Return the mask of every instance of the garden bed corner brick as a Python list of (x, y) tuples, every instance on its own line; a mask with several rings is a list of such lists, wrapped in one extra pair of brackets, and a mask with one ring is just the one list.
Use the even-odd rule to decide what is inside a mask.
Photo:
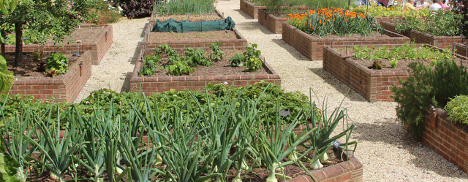
[(30, 95), (35, 97), (36, 99), (43, 100), (62, 102), (73, 102), (80, 92), (83, 87), (91, 76), (92, 72), (91, 64), (93, 60), (92, 55), (90, 51), (85, 51), (82, 55), (76, 62), (69, 66), (69, 69), (66, 74), (58, 77), (52, 78), (30, 79), (26, 77), (15, 80), (13, 85), (9, 93), (13, 95), (19, 94), (26, 95)]
[(258, 19), (258, 11), (267, 7), (265, 6), (257, 6), (253, 3), (252, 3), (247, 0), (240, 0), (240, 10), (242, 11), (254, 19)]

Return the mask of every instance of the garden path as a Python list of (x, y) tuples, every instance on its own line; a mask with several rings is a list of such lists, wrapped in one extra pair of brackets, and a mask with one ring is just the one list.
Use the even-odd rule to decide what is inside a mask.
[[(311, 61), (280, 39), (282, 34), (274, 34), (260, 25), (257, 21), (239, 10), (240, 4), (238, 0), (229, 1), (221, 1), (216, 4), (217, 8), (227, 16), (231, 16), (236, 23), (236, 29), (251, 43), (257, 44), (266, 60), (282, 78), (282, 88), (288, 92), (297, 91), (309, 95), (309, 87), (316, 93), (313, 97), (314, 101), (323, 100), (326, 95), (329, 101), (328, 108), (335, 108), (343, 99), (343, 105), (347, 110), (356, 127), (353, 133), (353, 139), (359, 142), (357, 150), (355, 154), (364, 165), (364, 181), (468, 181), (468, 176), (456, 167), (428, 148), (415, 141), (398, 122), (395, 111), (396, 103), (390, 102), (382, 102), (370, 103), (322, 69), (322, 61)], [(90, 92), (102, 88), (108, 88), (118, 92), (128, 91), (130, 74), (133, 70), (138, 50), (138, 42), (142, 40), (142, 32), (144, 25), (148, 22), (148, 18), (139, 19), (123, 20), (113, 24), (114, 34), (114, 43), (104, 57), (100, 64), (92, 67), (94, 73), (81, 92), (75, 102), (79, 102), (88, 96)]]
[(394, 102), (380, 102), (372, 103), (368, 102), (362, 97), (328, 73), (322, 69), (322, 61), (311, 61), (286, 43), (281, 38), (281, 34), (274, 34), (259, 24), (257, 20), (250, 17), (239, 9), (240, 5), (239, 0), (230, 1), (219, 1), (216, 6), (226, 17), (231, 16), (236, 24), (236, 29), (251, 43), (257, 44), (266, 60), (282, 78), (282, 88), (287, 92), (298, 91), (308, 95), (311, 87), (315, 93), (314, 99), (319, 98), (321, 102), (324, 97), (328, 97), (329, 108), (336, 108), (346, 95), (348, 97), (343, 100), (343, 107), (347, 108), (350, 117), (356, 125), (352, 138), (360, 143), (355, 154), (364, 165), (364, 181), (468, 181), (468, 176), (451, 163), (420, 143), (415, 141), (405, 129), (401, 126), (397, 120)]

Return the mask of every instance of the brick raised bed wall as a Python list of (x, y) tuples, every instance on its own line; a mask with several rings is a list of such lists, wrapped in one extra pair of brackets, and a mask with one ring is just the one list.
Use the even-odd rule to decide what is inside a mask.
[[(390, 90), (392, 85), (399, 85), (399, 78), (406, 79), (410, 73), (406, 72), (395, 72), (391, 71), (387, 72), (380, 72), (369, 69), (366, 67), (358, 64), (348, 55), (343, 55), (337, 52), (330, 47), (326, 46), (323, 53), (324, 60), (323, 61), (323, 68), (358, 93), (371, 102), (380, 101), (394, 101), (390, 96), (394, 93)], [(344, 45), (339, 47), (345, 47)]]
[[(181, 90), (187, 89), (194, 90), (203, 90), (208, 83), (218, 84), (221, 83), (227, 83), (228, 85), (239, 86), (244, 86), (258, 82), (262, 80), (268, 82), (281, 86), (281, 80), (279, 76), (262, 58), (263, 63), (263, 68), (266, 69), (269, 74), (250, 75), (225, 75), (189, 76), (186, 75), (182, 76), (163, 76), (141, 77), (138, 74), (140, 70), (141, 64), (141, 59), (136, 62), (135, 67), (130, 80), (130, 92), (141, 92), (151, 96), (153, 92), (160, 92), (169, 91), (170, 89)], [(143, 57), (144, 53), (142, 52), (139, 57)]]
[(460, 43), (455, 43), (455, 47), (456, 53), (463, 56), (468, 57), (468, 44), (464, 43), (466, 44)]
[(323, 60), (323, 48), (325, 45), (336, 46), (347, 46), (351, 47), (355, 45), (374, 45), (378, 44), (387, 45), (395, 45), (402, 44), (410, 42), (409, 38), (389, 31), (384, 31), (384, 34), (390, 36), (374, 37), (348, 38), (347, 37), (333, 38), (329, 38), (325, 37), (323, 38), (313, 37), (310, 35), (285, 22), (286, 23), (282, 23), (283, 27), (282, 39), (287, 43), (293, 47), (307, 57), (312, 60)]
[(248, 15), (254, 19), (257, 19), (258, 17), (258, 11), (267, 7), (265, 6), (256, 6), (252, 3), (247, 1), (248, 0), (240, 0), (240, 10), (244, 12)]
[[(363, 166), (355, 157), (351, 157), (349, 161), (342, 162), (337, 164), (318, 170), (311, 171), (311, 173), (315, 178), (318, 181), (336, 182), (349, 181), (359, 182), (363, 181)], [(310, 182), (315, 181), (311, 177), (306, 175), (303, 175), (298, 177), (288, 180), (288, 182)]]
[[(90, 51), (85, 51), (87, 52), (83, 53), (79, 60), (69, 66), (69, 70), (65, 75), (53, 78), (29, 79), (26, 77), (15, 80), (13, 85), (10, 91), (10, 94), (17, 95), (15, 94), (32, 95), (37, 99), (54, 101), (53, 97), (55, 97), (55, 101), (64, 102), (73, 102), (80, 92), (82, 88), (90, 77), (92, 73), (91, 62), (92, 64), (92, 55)], [(80, 62), (82, 61), (81, 70), (80, 67)]]
[[(462, 36), (435, 36), (428, 33), (426, 33), (414, 30), (401, 34), (410, 38), (411, 41), (417, 43), (421, 43), (435, 46), (436, 47), (444, 49), (448, 47), (452, 49), (455, 43), (461, 43), (462, 41)], [(395, 26), (393, 23), (389, 22), (382, 22), (381, 24), (383, 28), (390, 31), (395, 32)]]
[[(91, 42), (82, 42), (81, 49), (81, 54), (85, 51), (90, 51), (92, 58), (92, 65), (98, 65), (101, 61), (104, 56), (109, 49), (113, 42), (113, 29), (112, 25), (82, 25), (81, 28), (102, 28), (105, 30), (100, 34)], [(74, 53), (79, 51), (77, 43), (75, 42), (69, 44), (65, 44), (57, 50), (57, 46), (52, 43), (47, 43), (43, 45), (39, 44), (31, 44), (23, 45), (23, 52), (33, 52), (39, 49), (43, 51), (48, 52), (57, 51), (66, 54)], [(15, 52), (15, 45), (6, 45), (6, 52)]]
[(422, 140), (424, 144), (449, 161), (453, 163), (457, 166), (463, 171), (468, 174), (468, 125), (459, 123), (455, 124), (451, 123), (451, 121), (447, 119), (447, 113), (443, 109), (437, 108), (433, 112), (430, 108), (426, 113), (426, 119), (425, 128), (423, 134)]
[(258, 23), (265, 27), (272, 32), (276, 34), (278, 34), (282, 33), (282, 24), (287, 21), (285, 20), (277, 17), (265, 11), (267, 10), (264, 9), (260, 9), (262, 10), (258, 10)]

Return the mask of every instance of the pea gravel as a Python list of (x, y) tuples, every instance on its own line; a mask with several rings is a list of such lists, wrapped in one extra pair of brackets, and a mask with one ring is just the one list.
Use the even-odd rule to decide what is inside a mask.
[[(396, 102), (379, 102), (369, 103), (365, 99), (322, 69), (322, 61), (311, 61), (280, 39), (282, 34), (274, 34), (259, 24), (256, 20), (239, 10), (240, 2), (236, 0), (229, 1), (220, 1), (215, 4), (217, 9), (221, 11), (226, 16), (231, 16), (236, 24), (236, 29), (251, 43), (257, 44), (266, 60), (282, 78), (282, 88), (288, 92), (299, 91), (309, 96), (311, 87), (314, 93), (312, 97), (322, 108), (323, 99), (328, 98), (328, 107), (331, 111), (343, 101), (342, 107), (346, 108), (352, 121), (356, 125), (352, 139), (359, 143), (355, 154), (364, 166), (364, 181), (468, 181), (468, 176), (451, 163), (420, 143), (414, 140), (408, 132), (402, 127), (397, 119), (395, 110)], [(141, 19), (123, 20), (113, 24), (114, 32), (114, 43), (102, 61), (100, 65), (93, 66), (93, 74), (76, 100), (78, 102), (87, 97), (91, 91), (103, 88), (107, 88), (117, 91), (128, 91), (130, 74), (133, 70), (138, 50), (138, 42), (142, 40), (142, 33), (144, 25), (148, 22), (148, 18)]]

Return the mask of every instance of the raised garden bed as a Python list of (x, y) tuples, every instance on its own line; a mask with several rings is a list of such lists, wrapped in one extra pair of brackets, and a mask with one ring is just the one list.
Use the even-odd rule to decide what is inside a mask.
[[(151, 49), (140, 53), (140, 59), (136, 62), (135, 67), (130, 80), (130, 91), (135, 92), (143, 92), (150, 96), (154, 92), (158, 92), (169, 91), (170, 89), (181, 90), (187, 89), (194, 90), (203, 90), (208, 83), (218, 84), (223, 83), (236, 86), (246, 86), (250, 81), (250, 84), (258, 82), (262, 80), (279, 85), (281, 85), (281, 80), (278, 74), (262, 59), (263, 64), (262, 69), (255, 72), (242, 72), (247, 68), (243, 67), (237, 67), (233, 68), (229, 66), (229, 62), (227, 60), (214, 63), (218, 65), (207, 67), (200, 67), (195, 68), (195, 72), (190, 75), (174, 76), (165, 75), (165, 71), (161, 71), (152, 76), (146, 77), (139, 76), (139, 73), (142, 66), (142, 57), (154, 53), (154, 49)], [(242, 51), (234, 49), (227, 50), (226, 48), (220, 48), (225, 52), (242, 52)], [(225, 70), (230, 69), (229, 72)], [(227, 59), (231, 58), (227, 56)]]
[[(55, 51), (68, 54), (77, 52), (81, 50), (81, 52), (90, 51), (93, 65), (98, 65), (101, 61), (104, 56), (109, 49), (113, 42), (113, 29), (112, 25), (82, 25), (74, 31), (69, 38), (63, 41), (63, 47), (56, 48), (59, 45), (55, 45), (51, 40), (42, 45), (43, 44), (29, 44), (23, 45), (23, 52), (33, 52), (39, 49), (43, 51), (50, 52)], [(15, 45), (6, 45), (6, 52), (15, 52)], [(83, 42), (80, 44), (75, 42), (79, 40)]]
[[(461, 43), (462, 41), (462, 36), (435, 36), (428, 33), (422, 32), (416, 30), (412, 30), (408, 32), (405, 32), (399, 33), (408, 37), (409, 37), (412, 42), (426, 44), (432, 45), (436, 47), (444, 49), (448, 47), (453, 48), (455, 43)], [(386, 21), (387, 22), (381, 22), (382, 27), (388, 30), (396, 33), (395, 27), (394, 23)]]
[[(382, 61), (383, 69), (379, 70), (368, 68), (373, 64), (374, 60), (356, 60), (352, 53), (353, 47), (351, 46), (333, 46), (335, 47), (325, 46), (323, 54), (324, 59), (323, 62), (323, 68), (368, 100), (372, 102), (379, 101), (394, 101), (391, 97), (393, 93), (391, 90), (392, 85), (400, 86), (399, 79), (406, 80), (410, 74), (408, 64), (413, 61), (400, 60), (397, 64), (396, 68), (392, 68), (390, 65), (390, 61)], [(390, 48), (394, 46), (402, 46), (404, 45), (393, 45), (393, 46), (385, 45)], [(467, 63), (466, 58), (462, 58), (465, 65)], [(376, 49), (384, 45), (375, 45)], [(421, 60), (428, 64), (430, 63), (429, 61)]]
[(427, 146), (443, 157), (457, 166), (463, 171), (468, 174), (468, 126), (460, 123), (453, 124), (447, 117), (447, 112), (440, 108), (435, 108), (431, 107), (426, 110), (425, 120), (425, 124), (422, 137), (422, 142)]
[(253, 3), (247, 0), (240, 0), (240, 10), (242, 11), (254, 19), (258, 19), (258, 11), (267, 7), (265, 6), (256, 6), (255, 3)]
[[(281, 17), (275, 16), (275, 15), (268, 12), (267, 13), (267, 9), (262, 9), (258, 10), (258, 23), (265, 27), (272, 32), (276, 34), (280, 34), (283, 32), (282, 27), (283, 29), (282, 24), (287, 21), (284, 18), (286, 17)], [(299, 6), (295, 8), (300, 10), (301, 6)], [(306, 7), (302, 8), (305, 9), (305, 8)]]
[(286, 22), (282, 23), (282, 39), (287, 43), (293, 47), (304, 55), (308, 58), (312, 60), (320, 60), (324, 59), (323, 55), (324, 46), (328, 45), (333, 47), (338, 46), (349, 46), (351, 47), (355, 45), (374, 45), (378, 44), (391, 45), (408, 43), (411, 41), (407, 37), (388, 31), (384, 30), (383, 33), (376, 36), (358, 37), (349, 37), (329, 36), (321, 38), (317, 36), (310, 35), (291, 25)]
[(468, 57), (468, 44), (466, 43), (455, 43), (454, 46), (455, 49), (457, 54), (467, 57)]
[[(15, 76), (15, 81), (9, 93), (14, 95), (18, 94), (31, 95), (40, 100), (46, 100), (62, 102), (73, 102), (80, 92), (82, 88), (90, 77), (92, 73), (91, 63), (93, 62), (92, 53), (91, 51), (86, 51), (79, 57), (72, 57), (70, 53), (66, 56), (70, 58), (69, 69), (66, 74), (53, 77), (45, 77), (45, 73), (32, 73), (33, 76)], [(31, 69), (36, 66), (34, 64)]]
[(221, 13), (217, 10), (215, 10), (215, 12), (211, 14), (191, 15), (183, 14), (185, 15), (156, 15), (153, 13), (150, 18), (149, 23), (153, 25), (155, 24), (157, 19), (158, 19), (161, 21), (165, 21), (172, 18), (173, 19), (179, 21), (183, 20), (187, 20), (192, 22), (205, 21), (220, 20), (224, 19), (223, 13)]

